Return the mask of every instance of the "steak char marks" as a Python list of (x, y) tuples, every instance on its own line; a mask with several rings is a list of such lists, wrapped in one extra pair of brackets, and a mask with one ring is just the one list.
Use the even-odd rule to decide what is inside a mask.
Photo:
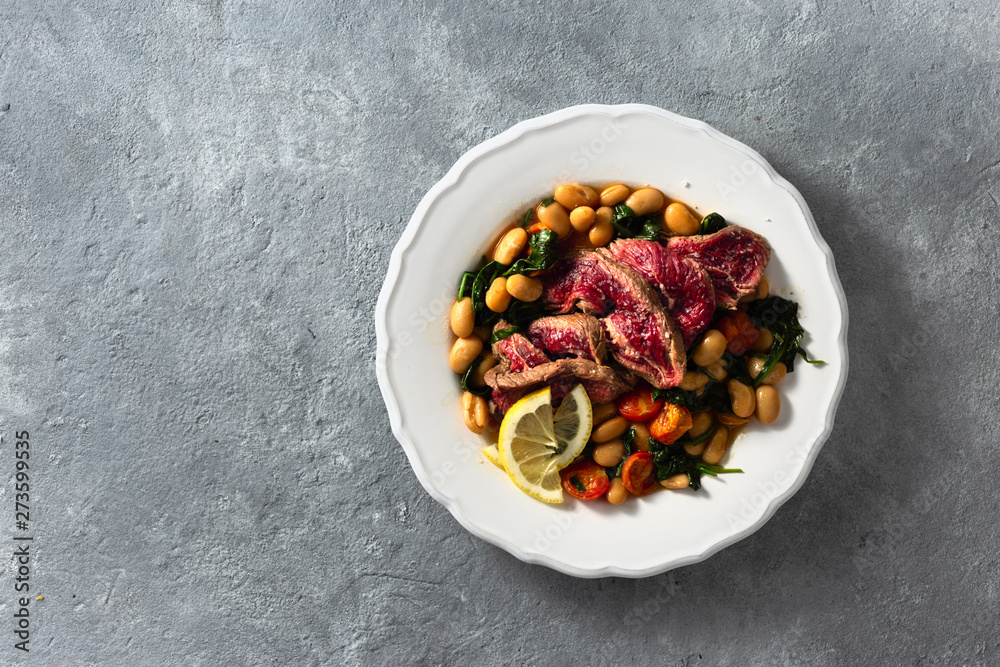
[(679, 255), (694, 260), (706, 269), (713, 282), (717, 307), (733, 309), (742, 301), (749, 300), (755, 294), (770, 257), (770, 247), (762, 237), (742, 227), (731, 225), (713, 234), (669, 238), (668, 249)]
[(531, 323), (527, 331), (528, 337), (535, 345), (554, 357), (575, 357), (603, 363), (606, 355), (605, 336), (600, 323), (593, 316), (577, 313), (573, 314), (544, 317)]
[[(498, 360), (498, 367), (503, 367), (505, 372), (519, 373), (550, 361), (549, 357), (529, 340), (518, 332), (499, 341), (493, 345), (493, 351)], [(506, 321), (502, 321), (496, 325), (495, 330), (510, 327)]]
[[(492, 390), (492, 400), (494, 412), (505, 414), (515, 402), (529, 391), (545, 384), (550, 385), (553, 403), (557, 404), (578, 383), (582, 383), (592, 401), (599, 403), (611, 401), (632, 387), (612, 369), (602, 364), (605, 347), (603, 330), (595, 318), (580, 314), (540, 318), (530, 325), (526, 336), (517, 332), (493, 344), (493, 351), (499, 363), (486, 373), (485, 380)], [(499, 321), (494, 330), (504, 329), (510, 326), (506, 321)], [(541, 346), (536, 346), (529, 337), (538, 341)]]
[(712, 320), (715, 309), (715, 292), (711, 278), (706, 270), (693, 260), (672, 252), (658, 242), (636, 239), (620, 239), (606, 248), (611, 257), (634, 270), (658, 292), (662, 303), (683, 334), (685, 348), (690, 347), (700, 333), (706, 329)]
[(682, 334), (663, 308), (659, 297), (645, 280), (633, 270), (613, 258), (606, 249), (595, 251), (581, 250), (571, 252), (543, 275), (545, 301), (559, 313), (566, 313), (576, 306), (585, 313), (604, 316), (599, 320), (608, 336), (611, 355), (620, 364), (660, 388), (675, 386), (681, 381), (685, 371), (686, 357)]

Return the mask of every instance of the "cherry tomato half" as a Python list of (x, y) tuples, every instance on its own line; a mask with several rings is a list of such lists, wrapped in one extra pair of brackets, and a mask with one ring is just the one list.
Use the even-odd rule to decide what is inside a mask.
[(580, 459), (561, 471), (562, 485), (566, 492), (575, 497), (584, 500), (592, 500), (603, 496), (609, 488), (610, 483), (604, 467), (599, 465), (591, 459)]
[(735, 311), (715, 323), (714, 327), (724, 335), (728, 342), (726, 350), (732, 354), (739, 355), (744, 353), (752, 347), (759, 340), (760, 333), (746, 313), (742, 311)]
[(626, 460), (622, 468), (622, 481), (627, 490), (634, 495), (641, 496), (651, 491), (656, 485), (656, 479), (654, 459), (651, 453), (643, 451), (638, 451), (631, 454)]
[(648, 386), (641, 386), (622, 395), (617, 402), (618, 412), (630, 422), (645, 422), (655, 416), (662, 408), (664, 401), (660, 399), (654, 399), (653, 390)]
[(693, 421), (691, 414), (687, 408), (668, 402), (649, 425), (650, 433), (654, 439), (664, 444), (672, 444), (692, 427)]

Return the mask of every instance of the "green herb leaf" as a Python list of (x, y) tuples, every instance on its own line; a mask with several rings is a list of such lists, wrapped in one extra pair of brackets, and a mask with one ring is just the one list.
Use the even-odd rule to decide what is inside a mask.
[(495, 261), (487, 262), (478, 272), (472, 284), (471, 294), (477, 326), (488, 326), (497, 320), (499, 316), (488, 309), (485, 302), (485, 296), (494, 279), (500, 275), (506, 266)]
[(741, 469), (732, 469), (724, 468), (720, 465), (704, 463), (705, 462), (699, 462), (696, 466), (699, 471), (706, 474), (717, 477), (720, 474), (741, 473), (745, 472)]
[(521, 227), (524, 228), (528, 227), (530, 223), (534, 216), (535, 210), (534, 208), (529, 208), (526, 212), (521, 224)]
[(620, 222), (626, 218), (635, 217), (635, 214), (629, 206), (623, 203), (613, 206), (613, 222)]
[(513, 327), (495, 330), (492, 334), (490, 340), (490, 345), (492, 345), (520, 331), (520, 326), (511, 326)]
[(540, 204), (542, 207), (546, 207), (552, 204), (556, 201), (554, 197), (551, 197), (541, 201)]
[(481, 388), (472, 387), (469, 383), (472, 374), (483, 358), (481, 355), (467, 370), (463, 375), (461, 381), (461, 385), (462, 389), (476, 395), (485, 397), (491, 393), (491, 389), (488, 385)]
[(476, 327), (492, 327), (500, 319), (501, 314), (493, 312), (487, 308), (476, 313), (475, 320)]
[(703, 473), (715, 476), (719, 474), (741, 472), (739, 469), (727, 469), (717, 465), (707, 464), (699, 459), (689, 456), (684, 449), (682, 444), (677, 443), (667, 446), (651, 440), (656, 471), (656, 476), (658, 481), (680, 474), (686, 474), (689, 479), (689, 486), (693, 491), (701, 488), (701, 477)]
[(705, 391), (699, 396), (694, 392), (685, 392), (686, 406), (692, 413), (707, 410), (712, 410), (719, 413), (728, 414), (732, 414), (731, 400), (727, 388), (723, 382), (712, 382), (705, 386)]
[(508, 277), (515, 274), (522, 274), (534, 271), (544, 271), (551, 267), (558, 257), (558, 237), (556, 233), (548, 229), (544, 229), (531, 235), (529, 241), (530, 253), (527, 258), (517, 260), (502, 274)]
[[(675, 444), (669, 445), (650, 442), (657, 472), (656, 476), (659, 481), (678, 474), (686, 473), (690, 474), (695, 468), (696, 460), (688, 455), (681, 446)], [(697, 488), (695, 484), (696, 478), (691, 478), (692, 488)]]
[(699, 233), (702, 234), (711, 234), (719, 231), (728, 225), (724, 217), (717, 213), (712, 212), (704, 217), (700, 224)]
[(498, 262), (492, 261), (487, 263), (479, 270), (474, 279), (471, 293), (474, 310), (478, 312), (486, 308), (485, 299), (485, 295), (494, 280), (505, 267)]
[(613, 208), (613, 216), (611, 222), (622, 238), (630, 238), (634, 235), (629, 223), (630, 219), (634, 219), (635, 215), (631, 208), (622, 202)]
[(572, 475), (570, 480), (574, 488), (577, 492), (582, 494), (586, 492), (586, 488), (585, 487), (576, 475)]
[(748, 386), (756, 386), (748, 371), (745, 361), (745, 357), (734, 355), (728, 352), (724, 352), (723, 359), (725, 360), (727, 372), (730, 378), (733, 378)]
[(511, 304), (508, 308), (502, 315), (504, 319), (514, 326), (524, 329), (533, 321), (546, 315), (545, 307), (541, 299), (534, 302), (524, 302), (516, 300), (512, 300)]
[(707, 441), (716, 431), (718, 427), (717, 423), (713, 421), (712, 427), (702, 434), (693, 438), (680, 438), (675, 443), (684, 446), (692, 446), (700, 444)]
[(459, 285), (457, 298), (460, 300), (467, 296), (471, 296), (472, 292), (472, 286), (476, 276), (476, 273), (466, 271), (462, 275)]
[(653, 389), (654, 399), (662, 399), (675, 404), (687, 407), (692, 413), (710, 410), (725, 413), (731, 413), (731, 403), (727, 388), (720, 382), (710, 382), (700, 396), (694, 391), (686, 391), (676, 387), (665, 389)]
[(819, 359), (814, 360), (810, 360), (807, 355), (805, 351), (801, 347), (796, 351), (802, 358), (805, 362), (814, 365), (820, 365), (828, 363)]
[(623, 203), (616, 205), (613, 209), (613, 214), (611, 222), (621, 238), (633, 238), (652, 241), (659, 241), (662, 235), (661, 228), (658, 218), (655, 214), (641, 217), (637, 217), (630, 207)]
[(661, 224), (652, 216), (648, 216), (640, 219), (641, 223), (637, 232), (635, 233), (634, 238), (652, 241), (659, 241), (661, 237)]
[(685, 406), (687, 402), (686, 392), (678, 387), (671, 387), (673, 388), (661, 389), (657, 388), (653, 390), (653, 396), (654, 400), (658, 400), (663, 399), (670, 403), (681, 406)]
[(622, 435), (622, 440), (625, 450), (622, 460), (615, 466), (605, 469), (610, 478), (616, 477), (620, 477), (624, 463), (632, 452), (635, 438), (635, 428), (631, 427)]
[(756, 326), (768, 328), (775, 338), (765, 357), (764, 365), (753, 384), (754, 388), (759, 386), (778, 362), (784, 363), (789, 373), (793, 372), (796, 355), (801, 355), (806, 361), (811, 363), (801, 346), (804, 332), (797, 315), (799, 305), (795, 302), (776, 296), (770, 296), (766, 298), (751, 302), (747, 311)]

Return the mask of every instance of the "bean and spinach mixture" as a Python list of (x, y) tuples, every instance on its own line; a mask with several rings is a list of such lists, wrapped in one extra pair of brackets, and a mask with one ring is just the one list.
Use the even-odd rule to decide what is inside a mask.
[(560, 472), (565, 493), (584, 500), (604, 499), (616, 505), (658, 489), (700, 489), (705, 477), (743, 471), (722, 465), (738, 432), (752, 420), (766, 426), (777, 422), (782, 407), (778, 386), (794, 370), (797, 359), (813, 364), (802, 347), (804, 332), (798, 317), (798, 304), (771, 292), (764, 271), (771, 252), (766, 240), (712, 212), (702, 217), (683, 202), (671, 200), (655, 188), (614, 184), (599, 188), (578, 184), (562, 185), (511, 223), (478, 267), (461, 275), (449, 322), (455, 337), (448, 361), (462, 388), (462, 415), (467, 428), (496, 442), (498, 425), (513, 403), (532, 390), (548, 384), (556, 401), (582, 382), (593, 405), (593, 430), (580, 456)]

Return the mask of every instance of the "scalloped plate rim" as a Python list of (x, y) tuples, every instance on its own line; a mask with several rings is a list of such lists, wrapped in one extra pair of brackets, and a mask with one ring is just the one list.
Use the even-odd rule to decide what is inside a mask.
[[(524, 562), (546, 566), (568, 575), (584, 578), (619, 576), (634, 578), (653, 576), (681, 566), (697, 563), (756, 532), (803, 486), (819, 453), (833, 429), (835, 417), (846, 383), (849, 367), (847, 343), (849, 316), (846, 298), (830, 248), (821, 235), (805, 200), (794, 186), (780, 175), (758, 152), (700, 120), (689, 118), (654, 106), (642, 104), (601, 105), (597, 104), (580, 104), (522, 121), (503, 132), (475, 146), (462, 155), (448, 171), (421, 199), (391, 254), (385, 278), (376, 305), (376, 376), (389, 416), (392, 432), (401, 445), (416, 476), (429, 495), (444, 506), (464, 528), (479, 538), (505, 550)], [(585, 568), (570, 564), (550, 555), (527, 550), (480, 525), (463, 512), (457, 500), (441, 492), (432, 482), (417, 455), (416, 448), (403, 426), (401, 409), (387, 377), (386, 360), (390, 344), (385, 315), (402, 266), (403, 257), (415, 238), (432, 203), (447, 190), (458, 184), (467, 167), (480, 157), (513, 141), (529, 131), (542, 129), (585, 114), (615, 117), (636, 113), (650, 114), (704, 133), (708, 137), (744, 154), (760, 166), (775, 185), (789, 193), (800, 208), (814, 241), (826, 259), (826, 266), (839, 304), (842, 324), (837, 344), (843, 361), (840, 375), (829, 404), (823, 429), (813, 441), (791, 485), (782, 493), (772, 498), (762, 513), (747, 527), (723, 537), (699, 553), (684, 557), (672, 558), (654, 566), (638, 569), (615, 566)]]

